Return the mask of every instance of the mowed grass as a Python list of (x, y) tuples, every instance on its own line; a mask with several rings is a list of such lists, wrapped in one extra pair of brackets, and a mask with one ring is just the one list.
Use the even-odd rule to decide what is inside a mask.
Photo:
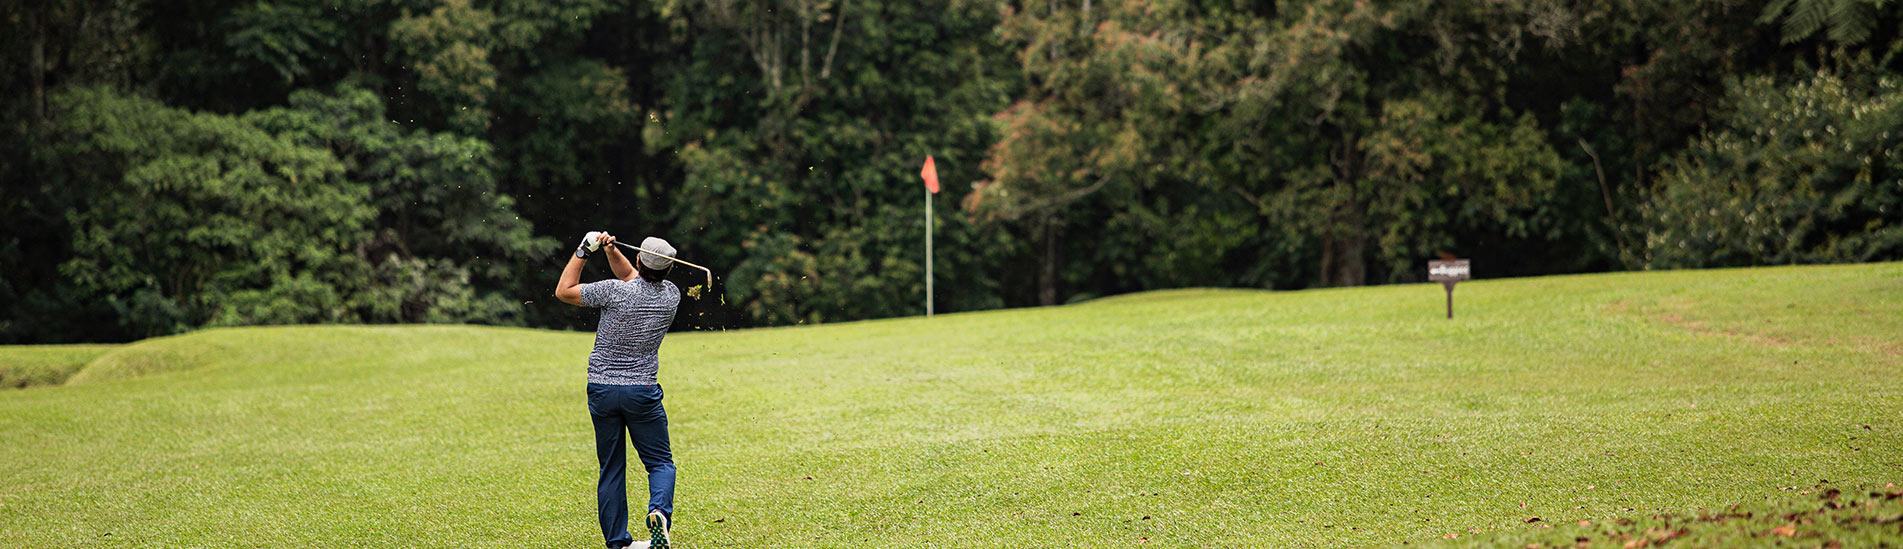
[(0, 389), (11, 389), (64, 383), (88, 363), (118, 346), (114, 345), (77, 344), (73, 345), (44, 345), (0, 346)]
[[(676, 538), (682, 547), (1111, 546), (1144, 543), (1175, 547), (1365, 546), (1423, 542), (1497, 544), (1547, 539), (1538, 527), (1766, 501), (1818, 485), (1876, 486), (1903, 479), (1903, 264), (1617, 274), (1474, 281), (1458, 286), (1456, 319), (1444, 320), (1438, 284), (1292, 292), (1185, 290), (1124, 296), (1069, 306), (791, 328), (669, 335), (663, 349), (663, 378), (680, 476)], [(475, 326), (226, 328), (125, 346), (67, 385), (0, 392), (0, 546), (30, 546), (599, 547), (594, 511), (594, 452), (582, 384), (591, 335)]]

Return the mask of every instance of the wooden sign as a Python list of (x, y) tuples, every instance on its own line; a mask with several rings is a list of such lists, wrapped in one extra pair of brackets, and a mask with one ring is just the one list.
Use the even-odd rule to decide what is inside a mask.
[(1453, 315), (1452, 298), (1452, 291), (1457, 281), (1470, 279), (1471, 272), (1469, 259), (1450, 259), (1448, 260), (1429, 260), (1428, 265), (1428, 280), (1442, 282), (1447, 296), (1447, 318), (1451, 319)]

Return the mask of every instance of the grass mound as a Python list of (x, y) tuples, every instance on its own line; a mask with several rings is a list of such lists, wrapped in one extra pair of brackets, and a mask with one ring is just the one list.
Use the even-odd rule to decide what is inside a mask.
[[(1903, 263), (1482, 280), (1459, 285), (1456, 319), (1444, 320), (1438, 284), (1291, 292), (1189, 290), (1091, 301), (1071, 306), (776, 329), (668, 335), (661, 368), (680, 479), (676, 539), (686, 547), (1046, 546), (1148, 544), (1176, 547), (1565, 543), (1582, 536), (1623, 546), (1656, 527), (1706, 528), (1660, 514), (1740, 506), (1755, 533), (1767, 512), (1796, 524), (1791, 540), (1818, 545), (1837, 538), (1800, 538), (1830, 516), (1782, 517), (1824, 504), (1815, 492), (1760, 512), (1767, 495), (1826, 479), (1846, 495), (1903, 477), (1903, 360), (1893, 346), (1903, 329)], [(253, 328), (213, 330), (128, 346), (84, 383), (0, 395), (0, 545), (313, 546), (595, 547), (593, 445), (582, 386), (592, 334), (457, 326)], [(1896, 545), (1903, 536), (1858, 529)]]
[(64, 383), (88, 363), (114, 349), (117, 345), (56, 345), (0, 346), (0, 388), (23, 388), (37, 386), (58, 385)]
[(155, 338), (121, 346), (99, 356), (74, 373), (68, 383), (75, 385), (127, 379), (167, 372), (185, 370), (203, 366), (228, 353), (232, 342), (214, 332)]

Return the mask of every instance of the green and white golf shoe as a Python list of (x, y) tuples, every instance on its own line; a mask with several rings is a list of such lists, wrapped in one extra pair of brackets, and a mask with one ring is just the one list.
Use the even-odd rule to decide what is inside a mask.
[(651, 535), (649, 549), (667, 549), (670, 545), (668, 517), (659, 510), (651, 510), (646, 519), (647, 527)]

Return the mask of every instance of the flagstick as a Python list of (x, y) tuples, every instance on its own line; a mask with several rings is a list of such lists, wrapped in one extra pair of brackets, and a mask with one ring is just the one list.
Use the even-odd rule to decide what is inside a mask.
[(932, 237), (932, 193), (928, 187), (925, 191), (925, 210), (926, 230), (925, 234), (926, 252), (926, 278), (925, 282), (926, 294), (926, 316), (930, 318), (933, 314), (933, 279), (932, 272), (933, 268)]

